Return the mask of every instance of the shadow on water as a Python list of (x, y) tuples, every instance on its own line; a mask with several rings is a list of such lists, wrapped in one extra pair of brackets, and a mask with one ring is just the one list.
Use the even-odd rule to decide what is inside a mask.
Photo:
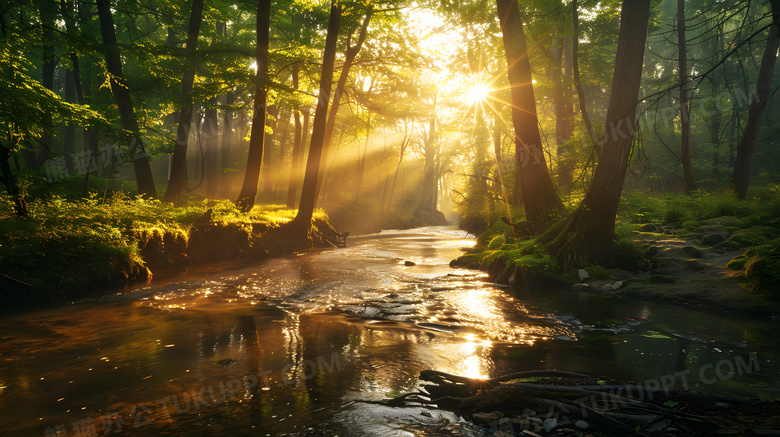
[(5, 317), (0, 325), (0, 427), (7, 436), (99, 435), (119, 431), (136, 436), (179, 435), (207, 436), (278, 435), (314, 436), (435, 435), (427, 430), (458, 419), (445, 411), (422, 416), (419, 408), (394, 409), (356, 401), (363, 399), (380, 399), (417, 388), (419, 371), (428, 368), (477, 378), (533, 369), (559, 369), (637, 381), (660, 381), (707, 390), (778, 396), (778, 349), (774, 342), (775, 327), (771, 322), (726, 318), (682, 308), (623, 300), (609, 296), (550, 291), (516, 295), (485, 282), (478, 272), (450, 268), (447, 263), (474, 242), (460, 231), (446, 228), (426, 228), (408, 231), (395, 231), (353, 240), (348, 248), (276, 259), (214, 273), (192, 272), (191, 276), (140, 287), (96, 301)]

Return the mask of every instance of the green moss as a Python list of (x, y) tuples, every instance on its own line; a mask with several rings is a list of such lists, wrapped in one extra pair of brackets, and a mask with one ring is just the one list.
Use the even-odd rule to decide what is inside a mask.
[(743, 270), (749, 258), (743, 255), (732, 258), (727, 264), (727, 268), (731, 270), (740, 271), (738, 270)]
[(704, 254), (704, 252), (700, 249), (696, 247), (692, 246), (685, 246), (684, 248), (683, 246), (683, 251), (687, 253), (689, 255), (694, 258), (702, 258)]
[(608, 279), (610, 275), (609, 271), (598, 265), (593, 265), (595, 266), (590, 266), (585, 268), (586, 272), (588, 273), (591, 278), (599, 280)]
[(491, 239), (488, 245), (488, 249), (495, 250), (501, 248), (501, 246), (503, 246), (506, 241), (506, 239), (502, 234)]

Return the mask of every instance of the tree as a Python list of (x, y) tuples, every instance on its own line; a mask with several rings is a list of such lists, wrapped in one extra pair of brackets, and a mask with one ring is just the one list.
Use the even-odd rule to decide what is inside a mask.
[(323, 145), (325, 140), (326, 120), (330, 98), (335, 60), (335, 56), (341, 15), (341, 4), (332, 4), (330, 12), (325, 48), (323, 52), (323, 62), (317, 106), (314, 118), (311, 140), (298, 212), (292, 223), (292, 231), (296, 237), (306, 237), (310, 228), (314, 209), (317, 202), (319, 172), (323, 156)]
[(537, 232), (544, 231), (562, 209), (562, 205), (549, 174), (543, 153), (531, 74), (531, 67), (526, 46), (522, 22), (516, 0), (497, 0), (497, 8), (502, 32), (508, 67), (508, 76), (511, 88), (512, 104), (512, 116), (515, 133), (515, 162), (516, 168), (515, 191), (515, 200), (518, 201), (522, 192), (522, 201), (530, 227)]
[(750, 183), (752, 166), (762, 122), (771, 91), (772, 79), (777, 57), (777, 51), (780, 46), (780, 30), (777, 19), (780, 14), (780, 0), (770, 0), (774, 19), (773, 24), (770, 28), (768, 37), (759, 70), (759, 75), (756, 87), (756, 98), (751, 103), (743, 137), (738, 147), (732, 180), (732, 185), (740, 200), (745, 200)]
[(129, 90), (125, 82), (122, 66), (121, 54), (117, 41), (111, 9), (110, 0), (97, 0), (98, 12), (102, 37), (105, 51), (106, 67), (110, 76), (110, 85), (118, 107), (122, 124), (125, 130), (131, 134), (129, 148), (133, 163), (139, 195), (154, 198), (158, 196), (155, 187), (150, 165), (147, 159), (131, 99)]
[(691, 159), (691, 136), (690, 103), (687, 87), (688, 76), (685, 28), (686, 27), (685, 12), (685, 0), (678, 0), (678, 24), (677, 28), (678, 40), (679, 71), (680, 85), (680, 107), (681, 129), (681, 155), (684, 177), (684, 190), (685, 194), (689, 194), (697, 189), (693, 174)]
[(202, 18), (203, 0), (193, 0), (188, 28), (186, 47), (189, 59), (188, 65), (184, 72), (182, 80), (181, 107), (172, 162), (170, 180), (165, 193), (164, 200), (169, 202), (178, 198), (182, 192), (187, 189), (188, 179), (186, 158), (190, 126), (192, 120), (194, 104), (192, 94), (196, 70), (195, 57)]
[(613, 265), (612, 252), (615, 222), (633, 137), (638, 94), (641, 77), (649, 17), (650, 0), (624, 0), (621, 13), (621, 20), (615, 65), (602, 150), (593, 180), (583, 201), (567, 221), (562, 231), (557, 234), (552, 246), (564, 266), (584, 267), (590, 263), (597, 263), (601, 265)]
[(270, 0), (258, 0), (258, 5), (256, 27), (257, 42), (256, 47), (256, 88), (252, 124), (246, 170), (242, 187), (236, 203), (243, 211), (250, 211), (254, 205), (257, 195), (259, 179), (263, 156), (265, 136), (265, 128), (269, 79), (268, 74), (268, 64), (270, 29), (270, 12), (271, 4)]

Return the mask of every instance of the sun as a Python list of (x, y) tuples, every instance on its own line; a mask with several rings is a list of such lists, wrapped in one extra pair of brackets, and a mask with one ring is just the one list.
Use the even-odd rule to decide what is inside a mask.
[(487, 85), (483, 84), (476, 84), (469, 89), (468, 94), (468, 98), (471, 103), (478, 103), (483, 101), (488, 98), (489, 94), (491, 90)]

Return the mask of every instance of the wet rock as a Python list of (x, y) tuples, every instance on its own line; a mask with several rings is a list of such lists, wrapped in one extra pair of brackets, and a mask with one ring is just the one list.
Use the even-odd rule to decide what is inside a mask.
[(474, 413), (471, 418), (475, 421), (484, 422), (489, 423), (498, 421), (500, 417), (499, 414), (501, 413), (494, 412), (492, 413)]
[(701, 243), (703, 245), (710, 246), (714, 246), (725, 241), (726, 241), (726, 237), (722, 234), (718, 233), (719, 234), (710, 234), (703, 237)]
[(586, 429), (590, 426), (589, 425), (586, 421), (582, 420), (578, 420), (574, 422), (574, 426), (580, 429)]
[(573, 290), (582, 292), (586, 292), (591, 291), (591, 287), (589, 284), (585, 283), (577, 283), (579, 284), (575, 284), (572, 286)]
[(586, 270), (584, 269), (578, 269), (578, 276), (580, 281), (583, 282), (590, 277), (590, 276)]
[(558, 426), (558, 420), (554, 418), (549, 418), (545, 420), (544, 419), (543, 426), (546, 432), (551, 432), (549, 431)]
[(617, 281), (610, 285), (610, 286), (612, 290), (617, 290), (621, 288), (623, 284), (623, 281)]
[(531, 417), (536, 416), (536, 411), (533, 410), (528, 408), (524, 408), (526, 409), (523, 409), (522, 414), (527, 417)]
[(432, 414), (426, 411), (422, 411), (420, 414), (425, 417), (427, 417), (431, 418), (432, 416)]
[(415, 262), (407, 260), (407, 261), (404, 262), (404, 265), (407, 266), (415, 266), (416, 264)]

